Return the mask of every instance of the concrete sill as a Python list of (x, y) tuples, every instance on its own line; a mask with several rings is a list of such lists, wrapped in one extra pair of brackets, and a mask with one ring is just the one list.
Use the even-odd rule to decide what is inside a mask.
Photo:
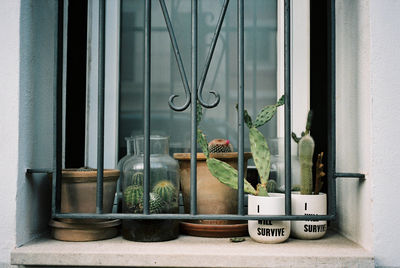
[(119, 237), (108, 240), (92, 242), (63, 242), (45, 238), (41, 238), (14, 250), (11, 255), (11, 264), (28, 266), (32, 265), (47, 266), (112, 266), (185, 267), (374, 267), (374, 260), (371, 253), (340, 235), (329, 231), (323, 240), (307, 241), (292, 239), (285, 243), (272, 245), (256, 243), (247, 237), (246, 241), (237, 243), (230, 242), (227, 238), (218, 239), (214, 238), (203, 238), (181, 235), (178, 239), (166, 242), (148, 243), (131, 242)]

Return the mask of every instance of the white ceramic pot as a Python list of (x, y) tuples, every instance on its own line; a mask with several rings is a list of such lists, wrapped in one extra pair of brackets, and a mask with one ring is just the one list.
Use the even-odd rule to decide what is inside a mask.
[[(293, 215), (326, 215), (327, 211), (327, 197), (325, 193), (321, 193), (318, 195), (302, 195), (298, 192), (293, 192), (291, 196), (292, 212)], [(293, 221), (292, 226), (291, 235), (296, 238), (303, 239), (316, 239), (320, 238), (324, 236), (327, 230), (327, 221)]]
[[(290, 221), (281, 221), (249, 220), (248, 223), (248, 230), (251, 238), (256, 241), (262, 243), (279, 243), (283, 242), (289, 238), (290, 232)], [(270, 193), (268, 197), (248, 195), (248, 215), (285, 215), (285, 198), (284, 194)]]

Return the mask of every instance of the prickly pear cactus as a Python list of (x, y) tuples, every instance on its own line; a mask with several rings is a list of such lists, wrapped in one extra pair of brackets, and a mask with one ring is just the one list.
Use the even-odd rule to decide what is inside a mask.
[(129, 210), (135, 210), (143, 201), (143, 187), (138, 185), (131, 185), (127, 187), (124, 192), (124, 200), (126, 205)]
[(165, 202), (169, 203), (173, 201), (176, 197), (177, 193), (176, 188), (170, 181), (166, 180), (162, 180), (155, 185), (152, 192), (159, 195)]
[(272, 105), (265, 106), (257, 116), (255, 121), (253, 123), (251, 118), (245, 110), (245, 122), (249, 129), (249, 138), (250, 142), (251, 150), (256, 167), (260, 177), (260, 183), (257, 187), (257, 194), (260, 196), (268, 196), (269, 191), (268, 187), (272, 187), (270, 182), (270, 186), (268, 186), (268, 182), (270, 170), (270, 153), (268, 145), (265, 138), (262, 134), (257, 128), (263, 125), (273, 118), (276, 112), (278, 107), (284, 104), (284, 96), (282, 96), (276, 104)]
[[(257, 190), (253, 188), (251, 184), (244, 178), (244, 191), (253, 195), (268, 196), (268, 181), (270, 169), (270, 153), (267, 142), (261, 132), (256, 129), (263, 125), (271, 119), (276, 112), (277, 108), (278, 107), (284, 104), (284, 97), (283, 95), (275, 105), (270, 105), (263, 108), (253, 125), (252, 120), (247, 111), (244, 111), (244, 120), (250, 131), (249, 138), (250, 136), (251, 151), (258, 171), (262, 182), (257, 186)], [(234, 189), (237, 189), (238, 183), (238, 171), (224, 162), (214, 158), (209, 158), (209, 148), (207, 145), (207, 141), (205, 136), (199, 128), (198, 130), (198, 142), (202, 149), (207, 159), (207, 165), (210, 172), (215, 177), (221, 182), (229, 186)], [(271, 182), (269, 188), (272, 185)]]
[(229, 140), (223, 139), (213, 139), (208, 145), (208, 149), (210, 153), (222, 153), (231, 152), (233, 151), (233, 147)]

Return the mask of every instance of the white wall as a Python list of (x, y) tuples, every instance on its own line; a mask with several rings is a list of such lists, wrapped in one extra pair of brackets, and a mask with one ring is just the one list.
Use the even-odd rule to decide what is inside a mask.
[[(2, 36), (0, 55), (0, 172), (0, 188), (2, 192), (0, 196), (0, 267), (8, 267), (10, 259), (10, 252), (14, 247), (30, 241), (46, 230), (50, 209), (50, 190), (47, 177), (43, 175), (35, 175), (30, 178), (26, 177), (25, 172), (27, 168), (48, 168), (52, 166), (52, 93), (54, 78), (54, 30), (56, 26), (55, 13), (55, 1), (49, 0), (21, 1), (13, 0), (2, 0), (0, 11), (0, 32)], [(39, 122), (37, 118), (44, 119)]]
[(400, 0), (370, 0), (371, 32), (371, 51), (370, 55), (371, 63), (372, 124), (372, 144), (371, 151), (373, 158), (371, 173), (373, 177), (373, 214), (374, 236), (374, 252), (378, 266), (400, 266), (400, 230), (399, 226), (400, 220), (399, 208), (400, 198), (400, 143), (398, 137), (400, 130), (400, 45)]
[(15, 245), (16, 227), (16, 219), (15, 217), (16, 205), (15, 201), (16, 197), (18, 170), (18, 148), (19, 96), (19, 61), (20, 55), (19, 44), (20, 38), (19, 33), (20, 1), (3, 1), (0, 10), (0, 32), (3, 37), (1, 42), (0, 57), (0, 142), (0, 189), (2, 189), (0, 196), (0, 211), (3, 215), (0, 218), (0, 267), (9, 262), (10, 252)]
[(337, 116), (337, 172), (353, 172), (366, 174), (366, 180), (361, 182), (357, 179), (337, 178), (337, 204), (338, 216), (337, 225), (342, 233), (368, 250), (372, 250), (372, 208), (371, 185), (373, 178), (371, 174), (371, 124), (370, 63), (370, 33), (369, 2), (364, 0), (338, 0), (336, 6), (336, 43), (337, 49), (336, 64)]
[(24, 176), (27, 168), (52, 168), (53, 144), (53, 91), (56, 77), (55, 68), (55, 55), (56, 51), (55, 34), (57, 25), (56, 10), (56, 1), (50, 0), (36, 0), (34, 1), (21, 1), (20, 42), (20, 71), (19, 121), (18, 180), (16, 225), (17, 229), (16, 244), (21, 245), (35, 238), (47, 229), (47, 224), (50, 217), (50, 207), (51, 203), (49, 181), (46, 174), (35, 174), (31, 177)]

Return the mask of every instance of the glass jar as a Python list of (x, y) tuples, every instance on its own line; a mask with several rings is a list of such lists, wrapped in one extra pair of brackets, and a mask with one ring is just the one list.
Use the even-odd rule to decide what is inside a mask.
[[(285, 192), (285, 166), (284, 143), (284, 138), (273, 138), (268, 140), (268, 143), (271, 155), (271, 160), (270, 178), (276, 181), (277, 185), (277, 192)], [(296, 190), (300, 184), (300, 164), (299, 159), (297, 153), (297, 143), (291, 141), (291, 170), (291, 178), (292, 190)]]
[(133, 153), (134, 149), (133, 150), (134, 144), (134, 138), (132, 137), (125, 137), (126, 142), (127, 146), (127, 154), (124, 156), (118, 161), (117, 168), (120, 172), (120, 176), (117, 185), (113, 207), (112, 211), (113, 213), (117, 213), (121, 211), (122, 209), (121, 198), (122, 200), (122, 192), (123, 170), (123, 166), (125, 162)]
[[(179, 181), (179, 167), (178, 162), (169, 155), (169, 137), (153, 135), (150, 138), (150, 213), (158, 214), (165, 213), (171, 214), (178, 213)], [(123, 165), (123, 177), (122, 184), (123, 198), (122, 207), (123, 213), (143, 213), (143, 191), (144, 169), (144, 136), (139, 136), (134, 138), (134, 154), (127, 159)], [(178, 237), (179, 233), (179, 223), (175, 220), (122, 220), (122, 236), (126, 239), (136, 241), (161, 241), (170, 240)]]

